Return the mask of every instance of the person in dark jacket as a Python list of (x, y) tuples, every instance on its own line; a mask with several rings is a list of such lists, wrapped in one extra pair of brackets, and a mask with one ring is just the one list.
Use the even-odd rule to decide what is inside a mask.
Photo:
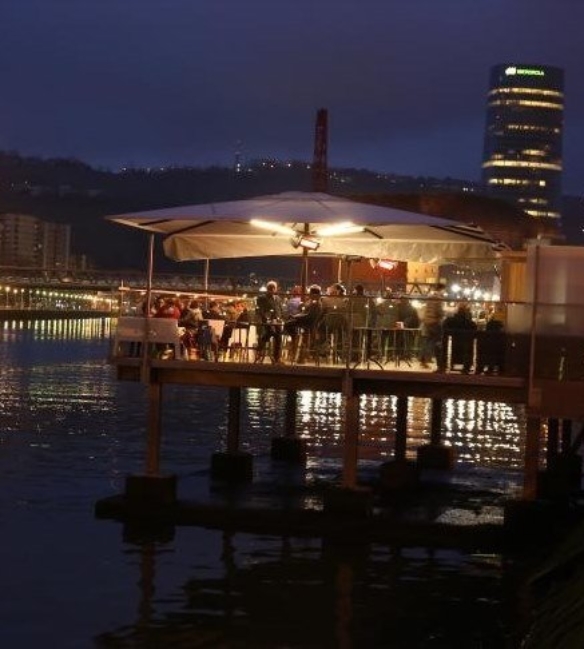
[(299, 312), (285, 322), (284, 328), (284, 332), (291, 337), (291, 355), (292, 359), (296, 358), (300, 333), (305, 334), (306, 344), (302, 347), (315, 346), (318, 344), (318, 327), (322, 319), (323, 311), (321, 296), (321, 288), (317, 285), (309, 286), (307, 299), (303, 303)]
[(446, 350), (446, 338), (451, 337), (451, 365), (462, 364), (464, 373), (469, 373), (473, 362), (473, 355), (474, 339), (476, 334), (477, 326), (473, 320), (469, 306), (465, 303), (460, 303), (455, 313), (444, 320), (443, 325), (443, 331), (445, 339), (445, 343), (442, 348)]
[(270, 340), (273, 339), (273, 358), (274, 362), (279, 362), (281, 355), (283, 320), (282, 322), (283, 307), (281, 298), (277, 293), (278, 286), (276, 281), (272, 280), (267, 282), (266, 287), (266, 291), (258, 296), (256, 302), (256, 311), (261, 323), (261, 332), (258, 344), (258, 361), (263, 360), (266, 348)]

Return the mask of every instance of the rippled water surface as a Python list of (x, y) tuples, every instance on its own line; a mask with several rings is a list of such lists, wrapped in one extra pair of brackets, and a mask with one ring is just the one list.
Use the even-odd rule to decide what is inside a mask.
[[(96, 500), (122, 491), (125, 476), (144, 468), (145, 394), (143, 385), (118, 382), (106, 360), (110, 346), (108, 321), (0, 323), (0, 545), (1, 551), (0, 648), (17, 649), (49, 645), (60, 648), (107, 647), (505, 647), (507, 605), (503, 588), (501, 556), (376, 545), (351, 551), (325, 546), (318, 540), (232, 534), (195, 528), (179, 528), (165, 540), (146, 541), (114, 522), (95, 520), (93, 510)], [(179, 493), (187, 497), (209, 497), (209, 455), (222, 447), (226, 430), (225, 392), (209, 388), (179, 388), (167, 390), (164, 397), (163, 470), (179, 475)], [(444, 436), (458, 451), (459, 459), (512, 489), (522, 450), (522, 413), (500, 404), (445, 402)], [(341, 410), (338, 395), (304, 392), (298, 402), (298, 428), (310, 443), (306, 479), (334, 478), (339, 472)], [(274, 390), (248, 390), (245, 395), (243, 445), (255, 455), (259, 472), (271, 473), (268, 455), (271, 438), (283, 428), (284, 396)], [(360, 453), (364, 466), (391, 457), (396, 403), (392, 397), (363, 397), (363, 432)], [(428, 437), (428, 404), (424, 400), (410, 400), (410, 457)]]

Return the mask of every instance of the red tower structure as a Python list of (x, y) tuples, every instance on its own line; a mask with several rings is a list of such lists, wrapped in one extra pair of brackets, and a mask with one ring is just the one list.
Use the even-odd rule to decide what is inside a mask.
[[(328, 113), (326, 109), (320, 109), (317, 111), (315, 131), (313, 164), (312, 169), (312, 192), (326, 193), (328, 188), (327, 142), (328, 134)], [(308, 259), (308, 249), (303, 247), (302, 254), (303, 260), (301, 270), (301, 277), (300, 281), (303, 295), (305, 295), (309, 278)], [(305, 222), (304, 227), (304, 232), (307, 236), (310, 235), (309, 224)]]
[(320, 108), (317, 112), (315, 132), (314, 152), (313, 161), (313, 173), (312, 177), (313, 183), (313, 191), (326, 193), (328, 188), (327, 142), (328, 138), (328, 110)]

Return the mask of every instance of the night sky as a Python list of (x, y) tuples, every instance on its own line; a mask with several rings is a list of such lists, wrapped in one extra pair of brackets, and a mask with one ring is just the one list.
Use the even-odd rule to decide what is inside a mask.
[(564, 67), (566, 82), (564, 149), (564, 193), (584, 193), (584, 1), (571, 0), (2, 0), (0, 7), (0, 149), (44, 157), (72, 157), (113, 170), (124, 166), (211, 165), (231, 166), (239, 142), (245, 159), (264, 157), (312, 160), (315, 113), (321, 106), (329, 110), (329, 166), (365, 168), (390, 173), (479, 179), (490, 66), (500, 63), (548, 64)]

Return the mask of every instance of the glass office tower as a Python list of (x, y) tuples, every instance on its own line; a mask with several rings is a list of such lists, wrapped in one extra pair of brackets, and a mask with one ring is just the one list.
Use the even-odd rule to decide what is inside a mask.
[(562, 151), (562, 137), (564, 108), (563, 71), (557, 67), (511, 64), (503, 64), (492, 67), (487, 103), (487, 116), (482, 169), (482, 177), (488, 194), (502, 198), (514, 203), (532, 217), (560, 218), (561, 199)]

